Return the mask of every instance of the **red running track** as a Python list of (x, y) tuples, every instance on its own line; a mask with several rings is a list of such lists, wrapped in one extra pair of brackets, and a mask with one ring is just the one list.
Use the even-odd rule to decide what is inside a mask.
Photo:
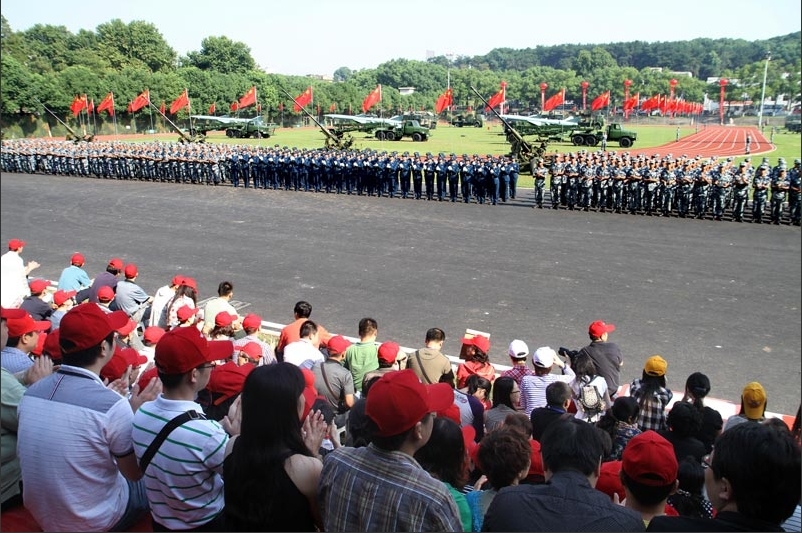
[(674, 158), (684, 155), (691, 158), (700, 155), (705, 158), (712, 157), (730, 157), (746, 155), (745, 149), (747, 132), (751, 136), (750, 155), (762, 154), (772, 151), (774, 147), (757, 127), (717, 126), (699, 126), (698, 132), (693, 134), (682, 137), (677, 141), (668, 143), (657, 147), (629, 150), (630, 154), (639, 154), (650, 155), (658, 152), (661, 157), (671, 153)]

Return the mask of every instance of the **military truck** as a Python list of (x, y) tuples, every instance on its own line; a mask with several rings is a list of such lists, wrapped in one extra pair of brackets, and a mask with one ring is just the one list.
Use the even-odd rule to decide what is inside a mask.
[(483, 127), (483, 120), (482, 115), (478, 114), (460, 114), (453, 117), (451, 121), (451, 124), (456, 127), (472, 126), (478, 128)]
[(802, 116), (800, 113), (800, 106), (796, 106), (798, 107), (793, 108), (789, 114), (785, 118), (785, 128), (789, 131), (798, 133), (802, 131)]
[(417, 120), (405, 120), (398, 122), (389, 123), (376, 130), (374, 134), (377, 139), (391, 141), (400, 140), (405, 137), (410, 137), (416, 142), (427, 141), (431, 134), (430, 129), (421, 125)]
[(605, 129), (583, 128), (579, 128), (572, 131), (569, 135), (570, 141), (577, 146), (596, 146), (601, 142), (605, 131), (607, 134), (607, 143), (618, 142), (619, 146), (623, 148), (628, 148), (632, 146), (637, 138), (637, 133), (633, 131), (624, 130), (620, 123), (610, 123)]
[(204, 135), (210, 131), (224, 130), (227, 137), (232, 138), (268, 138), (274, 134), (277, 127), (276, 123), (265, 123), (262, 116), (258, 116), (251, 118), (240, 118), (220, 116), (220, 117), (204, 115), (193, 115), (191, 118), (193, 122), (189, 131), (191, 135)]
[(436, 129), (438, 116), (433, 113), (426, 111), (412, 111), (398, 115), (393, 116), (388, 120), (401, 121), (414, 120), (418, 121), (419, 125), (430, 130)]

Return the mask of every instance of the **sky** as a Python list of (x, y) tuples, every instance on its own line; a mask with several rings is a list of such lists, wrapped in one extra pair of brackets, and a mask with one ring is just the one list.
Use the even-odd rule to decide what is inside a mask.
[(200, 50), (204, 37), (225, 36), (249, 46), (256, 64), (267, 72), (290, 75), (330, 75), (341, 66), (353, 70), (370, 69), (393, 59), (425, 60), (432, 55), (483, 56), (495, 48), (521, 49), (562, 44), (600, 44), (630, 41), (679, 41), (697, 38), (741, 38), (751, 42), (800, 31), (802, 12), (799, 0), (674, 0), (670, 3), (628, 2), (525, 0), (494, 2), (487, 0), (304, 0), (300, 2), (278, 2), (271, 0), (240, 0), (230, 4), (220, 0), (82, 0), (73, 3), (62, 0), (3, 0), (1, 11), (14, 31), (23, 31), (36, 24), (64, 26), (73, 34), (82, 29), (93, 31), (98, 25), (117, 18), (126, 23), (139, 19), (152, 23), (179, 55)]

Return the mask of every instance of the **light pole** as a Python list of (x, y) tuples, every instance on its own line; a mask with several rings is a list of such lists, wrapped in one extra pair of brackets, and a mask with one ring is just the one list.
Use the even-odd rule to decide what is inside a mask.
[(759, 114), (759, 121), (758, 126), (761, 130), (763, 123), (763, 118), (764, 106), (765, 94), (767, 79), (767, 71), (769, 62), (771, 58), (771, 54), (770, 51), (767, 51), (766, 56), (766, 60), (764, 68), (764, 72), (762, 88), (760, 107)]

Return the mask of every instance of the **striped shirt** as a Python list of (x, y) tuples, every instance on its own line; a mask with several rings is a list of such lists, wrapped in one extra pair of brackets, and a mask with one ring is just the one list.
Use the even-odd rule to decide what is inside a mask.
[[(222, 471), (225, 452), (228, 436), (219, 424), (212, 420), (197, 419), (188, 421), (171, 432), (162, 444), (145, 471), (144, 480), (153, 518), (160, 524), (169, 529), (189, 529), (198, 527), (214, 519), (224, 508)], [(170, 420), (190, 409), (203, 414), (201, 406), (191, 401), (168, 400), (161, 394), (156, 400), (143, 404), (133, 417), (133, 439), (136, 456), (139, 461), (155, 437)]]
[(444, 483), (431, 477), (411, 456), (399, 451), (385, 451), (371, 444), (366, 447), (357, 448), (341, 447), (326, 455), (319, 485), (319, 498), (325, 531), (463, 531), (460, 515), (453, 497)]
[(123, 517), (129, 497), (128, 483), (119, 471), (114, 458), (132, 454), (131, 425), (133, 413), (127, 400), (114, 391), (105, 387), (97, 375), (83, 368), (63, 365), (58, 372), (44, 378), (29, 387), (19, 405), (18, 453), (21, 466), (25, 506), (45, 531), (107, 531)]
[(546, 389), (552, 382), (562, 381), (567, 383), (573, 385), (576, 375), (569, 365), (564, 366), (564, 375), (560, 375), (551, 373), (540, 376), (525, 376), (522, 380), (520, 385), (521, 391), (521, 407), (528, 417), (535, 408), (544, 407), (547, 405), (546, 396)]

